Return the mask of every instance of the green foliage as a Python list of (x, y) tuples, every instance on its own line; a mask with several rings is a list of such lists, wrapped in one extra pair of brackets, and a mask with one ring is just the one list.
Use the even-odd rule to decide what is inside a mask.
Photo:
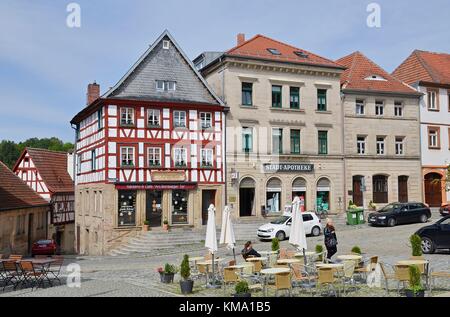
[(164, 219), (163, 223), (164, 225), (168, 225), (169, 223), (167, 219)]
[(280, 247), (279, 243), (279, 239), (278, 238), (274, 238), (273, 240), (272, 238), (272, 247), (271, 245), (272, 251), (278, 251)]
[(412, 250), (412, 256), (422, 256), (422, 252), (421, 243), (422, 242), (421, 237), (415, 234), (410, 237), (410, 241)]
[(0, 161), (4, 162), (9, 168), (13, 167), (23, 150), (27, 147), (46, 149), (54, 151), (58, 151), (67, 152), (74, 149), (74, 145), (68, 142), (66, 143), (55, 137), (50, 138), (32, 138), (28, 139), (24, 142), (16, 143), (12, 141), (4, 140), (0, 142)]
[(323, 261), (323, 254), (320, 253), (322, 253), (324, 249), (322, 245), (316, 245), (315, 248), (315, 252), (318, 254), (320, 254), (318, 258), (319, 261)]
[(244, 294), (249, 292), (249, 286), (247, 281), (243, 280), (241, 281), (240, 281), (236, 284), (235, 289), (236, 294)]
[(144, 225), (150, 225), (150, 221), (146, 220), (144, 221)]
[(358, 246), (354, 246), (351, 250), (351, 252), (357, 254), (361, 255), (362, 252), (360, 247)]
[(188, 255), (184, 255), (180, 268), (180, 273), (181, 277), (185, 280), (188, 280), (191, 274), (190, 270), (189, 261), (189, 257)]
[(411, 265), (409, 268), (409, 278), (410, 278), (409, 282), (410, 286), (410, 290), (414, 292), (415, 294), (419, 292), (424, 290), (421, 280), (421, 275), (419, 267), (416, 265)]
[(164, 269), (164, 273), (167, 274), (174, 274), (178, 271), (177, 270), (175, 266), (168, 263), (166, 263)]
[(354, 205), (354, 204), (352, 200), (349, 200), (348, 207), (351, 208), (349, 207)]

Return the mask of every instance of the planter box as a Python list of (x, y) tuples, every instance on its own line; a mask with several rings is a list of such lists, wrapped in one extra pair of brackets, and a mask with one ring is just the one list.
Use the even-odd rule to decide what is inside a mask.
[(175, 274), (173, 273), (170, 274), (164, 273), (162, 275), (162, 283), (168, 284), (173, 283), (174, 277)]
[(419, 293), (414, 294), (413, 291), (409, 290), (405, 290), (405, 293), (406, 297), (425, 297), (425, 292), (424, 290), (417, 292)]
[(183, 281), (180, 281), (180, 285), (181, 293), (184, 294), (191, 294), (193, 289), (194, 283), (194, 281), (193, 280), (189, 280), (185, 281), (181, 280)]

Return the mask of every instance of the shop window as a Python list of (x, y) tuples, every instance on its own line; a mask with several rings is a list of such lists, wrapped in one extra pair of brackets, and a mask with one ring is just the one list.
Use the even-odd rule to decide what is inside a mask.
[(273, 178), (267, 183), (266, 196), (266, 207), (268, 212), (280, 212), (281, 210), (281, 194), (282, 190), (281, 186), (281, 182), (278, 178)]
[(317, 186), (317, 190), (316, 197), (317, 195), (316, 207), (317, 211), (329, 211), (330, 209), (330, 191), (331, 189), (330, 182), (327, 178), (323, 178), (318, 181)]
[(188, 224), (188, 191), (186, 190), (174, 190), (172, 193), (172, 224)]
[(307, 187), (305, 179), (301, 178), (298, 178), (294, 180), (292, 187), (292, 199), (293, 201), (295, 197), (299, 197), (302, 201), (303, 200), (305, 211), (306, 209), (306, 195)]
[(119, 209), (118, 222), (119, 226), (134, 226), (136, 222), (136, 191), (119, 191)]
[(252, 98), (253, 88), (253, 84), (251, 83), (242, 83), (242, 105), (247, 106), (252, 106), (253, 103)]

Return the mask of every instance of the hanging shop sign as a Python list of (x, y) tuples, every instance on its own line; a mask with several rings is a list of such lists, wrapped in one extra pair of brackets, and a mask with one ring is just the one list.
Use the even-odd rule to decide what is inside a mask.
[(266, 173), (288, 172), (313, 172), (314, 170), (314, 164), (291, 164), (281, 163), (275, 164), (269, 163), (271, 164), (263, 164), (263, 171)]

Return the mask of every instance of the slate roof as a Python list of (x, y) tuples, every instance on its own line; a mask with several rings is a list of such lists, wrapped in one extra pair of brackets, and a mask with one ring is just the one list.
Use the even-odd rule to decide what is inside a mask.
[[(341, 85), (343, 90), (354, 90), (368, 92), (393, 93), (419, 95), (419, 93), (414, 89), (388, 73), (382, 68), (360, 52), (356, 52), (335, 61), (347, 68), (341, 76)], [(377, 76), (382, 78), (385, 80), (377, 80), (367, 79), (373, 76)]]
[[(253, 58), (274, 61), (308, 65), (319, 66), (343, 69), (342, 65), (340, 65), (331, 60), (302, 49), (283, 43), (260, 34), (258, 34), (252, 38), (233, 48), (224, 53), (229, 56), (236, 56), (246, 58)], [(279, 55), (275, 55), (268, 51), (268, 49), (277, 49), (280, 53)], [(298, 52), (304, 55), (303, 57), (298, 55)]]
[(0, 161), (0, 211), (42, 206), (50, 205), (46, 201), (27, 185), (7, 167), (4, 163)]
[(393, 73), (394, 76), (409, 84), (413, 84), (421, 81), (424, 82), (450, 85), (450, 54), (444, 53), (437, 53), (419, 50), (415, 50)]
[[(118, 83), (105, 94), (102, 98), (112, 98), (132, 100), (161, 101), (223, 105), (220, 100), (209, 87), (171, 35), (167, 30), (166, 30), (132, 67)], [(176, 81), (176, 91), (167, 91), (161, 92), (156, 90), (156, 80)], [(171, 43), (169, 49), (163, 49), (163, 41), (167, 39)]]
[(26, 148), (21, 155), (13, 169), (14, 173), (17, 169), (18, 165), (23, 158), (26, 152), (29, 154), (34, 164), (46, 185), (52, 193), (68, 193), (74, 191), (74, 183), (67, 170), (67, 153), (34, 148)]

